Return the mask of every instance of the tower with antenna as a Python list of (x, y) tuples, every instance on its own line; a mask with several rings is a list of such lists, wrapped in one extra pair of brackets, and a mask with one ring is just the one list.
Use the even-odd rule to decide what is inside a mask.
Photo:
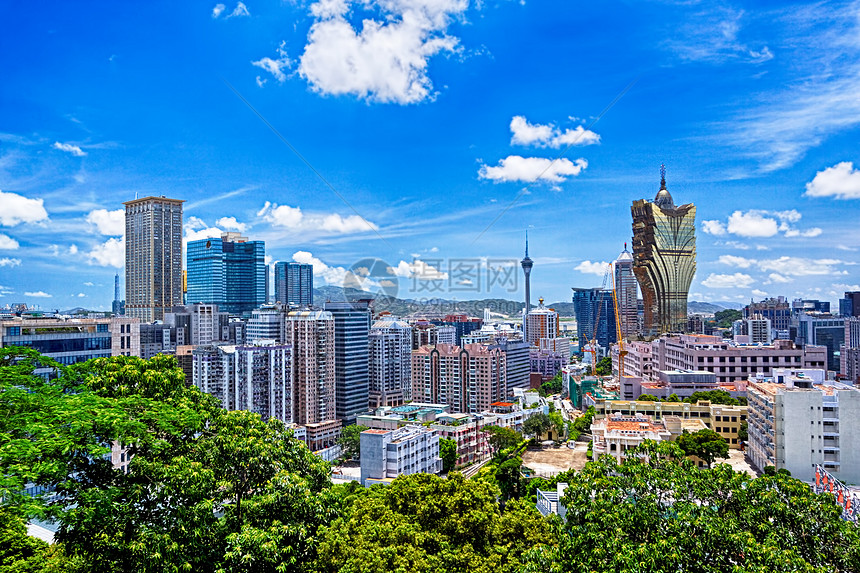
[(114, 316), (121, 316), (125, 314), (125, 301), (120, 299), (120, 280), (119, 275), (117, 272), (115, 275), (114, 295), (114, 299), (112, 303), (112, 312)]
[(521, 260), (521, 264), (525, 278), (525, 307), (523, 323), (523, 341), (528, 340), (527, 333), (527, 318), (530, 311), (530, 273), (533, 266), (533, 262), (528, 253), (528, 233), (526, 229), (525, 248), (525, 257)]

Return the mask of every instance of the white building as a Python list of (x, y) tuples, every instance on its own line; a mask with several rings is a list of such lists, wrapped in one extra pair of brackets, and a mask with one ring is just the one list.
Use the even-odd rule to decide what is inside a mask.
[(409, 475), (417, 473), (439, 473), (443, 467), (439, 453), (439, 436), (434, 430), (415, 425), (390, 430), (380, 429), (369, 429), (360, 434), (360, 444), (361, 482), (363, 486), (372, 483), (384, 483), (402, 475)]
[(591, 429), (593, 440), (593, 459), (597, 459), (601, 454), (608, 454), (612, 456), (620, 463), (622, 462), (627, 450), (640, 445), (646, 440), (663, 441), (672, 439), (672, 435), (663, 422), (654, 422), (648, 415), (625, 416), (617, 412), (607, 417), (593, 422)]
[(247, 340), (251, 342), (262, 339), (267, 340), (275, 340), (282, 343), (285, 339), (285, 324), (286, 314), (284, 307), (273, 305), (266, 305), (252, 311), (251, 316), (247, 322)]
[(371, 409), (381, 406), (396, 406), (412, 400), (412, 369), (411, 365), (412, 347), (412, 327), (404, 321), (389, 319), (376, 321), (372, 326), (369, 335), (369, 400)]

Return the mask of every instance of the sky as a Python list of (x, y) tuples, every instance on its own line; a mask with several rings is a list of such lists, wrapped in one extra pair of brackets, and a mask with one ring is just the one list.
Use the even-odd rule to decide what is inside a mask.
[(675, 204), (696, 204), (697, 267), (690, 300), (745, 302), (771, 296), (836, 300), (847, 290), (860, 290), (860, 2), (800, 4), (689, 1), (419, 0), (227, 0), (220, 2), (1, 3), (0, 17), (0, 305), (22, 302), (47, 308), (111, 308), (114, 273), (124, 273), (123, 201), (153, 195), (184, 200), (184, 230), (189, 241), (235, 230), (266, 243), (267, 260), (312, 262), (317, 286), (347, 284), (415, 299), (523, 298), (520, 260), (528, 230), (532, 300), (569, 301), (571, 287), (601, 287), (608, 267), (632, 236), (630, 206), (634, 200), (655, 198), (663, 163)]

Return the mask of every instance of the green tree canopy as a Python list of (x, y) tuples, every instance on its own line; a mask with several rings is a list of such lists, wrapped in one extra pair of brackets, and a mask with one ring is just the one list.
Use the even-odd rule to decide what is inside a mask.
[(637, 401), (654, 401), (652, 402), (660, 401), (660, 399), (656, 396), (649, 394), (641, 394), (637, 399)]
[(556, 394), (563, 393), (563, 373), (559, 371), (556, 376), (541, 385), (539, 389), (539, 394), (544, 397)]
[(596, 374), (600, 376), (608, 376), (612, 374), (612, 362), (611, 357), (607, 356), (599, 360), (596, 365)]
[(360, 434), (369, 428), (361, 425), (350, 425), (342, 428), (341, 434), (337, 441), (342, 449), (342, 458), (347, 459), (360, 459)]
[(728, 444), (718, 433), (710, 429), (703, 429), (693, 433), (689, 433), (686, 429), (676, 440), (676, 444), (683, 450), (685, 454), (690, 456), (694, 455), (702, 459), (710, 468), (716, 458), (727, 458), (729, 449)]
[(735, 320), (742, 319), (743, 315), (740, 310), (732, 309), (725, 309), (714, 313), (714, 318), (719, 328), (730, 328)]
[(552, 426), (552, 422), (548, 415), (541, 413), (529, 417), (523, 424), (523, 432), (527, 435), (538, 437), (542, 436), (550, 430)]
[(442, 472), (447, 473), (455, 467), (458, 457), (458, 452), (457, 443), (455, 440), (446, 438), (440, 438), (439, 442), (440, 450), (440, 455), (443, 465)]
[(732, 397), (726, 390), (716, 389), (717, 390), (699, 391), (693, 392), (690, 396), (684, 399), (685, 402), (696, 404), (699, 400), (709, 401), (713, 404), (730, 405), (740, 405), (740, 401)]
[(514, 447), (522, 441), (522, 435), (514, 429), (501, 427), (493, 425), (487, 425), (481, 429), (488, 434), (488, 441), (494, 452), (499, 452)]

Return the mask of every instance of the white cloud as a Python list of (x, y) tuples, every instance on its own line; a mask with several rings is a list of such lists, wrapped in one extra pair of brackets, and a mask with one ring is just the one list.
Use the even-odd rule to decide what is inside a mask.
[(844, 261), (833, 259), (811, 259), (799, 257), (782, 256), (776, 259), (762, 260), (758, 262), (759, 268), (764, 271), (773, 271), (782, 275), (797, 276), (832, 275), (847, 274), (847, 272), (838, 270), (835, 265), (845, 264)]
[[(286, 43), (282, 41), (278, 49), (278, 57), (274, 59), (268, 57), (264, 57), (259, 60), (251, 62), (253, 66), (259, 67), (273, 75), (277, 81), (281, 83), (285, 81), (287, 77), (285, 71), (291, 69), (292, 62), (289, 58), (285, 48)], [(257, 84), (261, 87), (265, 84), (265, 80), (261, 81), (259, 76), (257, 76)]]
[(532, 182), (538, 179), (554, 182), (563, 182), (569, 177), (579, 175), (583, 169), (587, 168), (588, 163), (584, 158), (577, 159), (573, 162), (566, 158), (562, 158), (554, 161), (546, 158), (530, 157), (526, 158), (520, 156), (512, 155), (501, 160), (497, 166), (482, 165), (479, 171), (479, 177), (497, 182), (509, 182), (513, 181)]
[(411, 263), (401, 260), (396, 267), (388, 267), (389, 272), (399, 277), (406, 278), (417, 278), (423, 280), (448, 280), (448, 274), (419, 259), (416, 259)]
[(313, 256), (310, 252), (304, 251), (298, 251), (291, 256), (293, 261), (300, 263), (313, 265), (313, 274), (315, 278), (321, 278), (328, 284), (343, 285), (345, 282), (345, 278), (348, 271), (343, 267), (331, 267), (318, 258)]
[(0, 191), (0, 221), (0, 225), (7, 226), (14, 226), (21, 223), (35, 223), (43, 221), (47, 219), (48, 215), (43, 205), (43, 199), (32, 199), (13, 193)]
[(71, 244), (68, 249), (68, 254), (73, 255), (77, 254), (79, 249), (78, 249), (77, 245), (73, 244)]
[(741, 211), (736, 211), (731, 214), (728, 220), (727, 229), (729, 233), (745, 237), (770, 237), (778, 233), (778, 225), (776, 220), (770, 217), (765, 217), (765, 212), (756, 210), (751, 210), (745, 213)]
[(123, 239), (115, 238), (109, 238), (108, 240), (93, 247), (87, 255), (89, 264), (93, 265), (118, 268), (123, 268), (125, 261), (125, 243)]
[(52, 146), (55, 149), (69, 153), (77, 157), (83, 157), (87, 155), (79, 146), (74, 145), (66, 143), (55, 142)]
[(219, 226), (229, 230), (233, 230), (237, 231), (241, 233), (246, 231), (247, 225), (243, 223), (238, 222), (236, 218), (231, 216), (232, 217), (223, 217), (217, 220), (215, 224)]
[(760, 64), (771, 60), (774, 56), (768, 46), (752, 47), (739, 39), (744, 12), (730, 7), (721, 6), (712, 8), (705, 8), (689, 15), (682, 25), (673, 28), (664, 45), (677, 55), (682, 61), (721, 64), (728, 62), (743, 62), (751, 64)]
[(801, 231), (796, 229), (788, 229), (784, 232), (786, 237), (814, 237), (818, 236), (822, 234), (822, 229), (817, 227), (813, 227), (805, 231)]
[(86, 221), (95, 226), (100, 234), (110, 236), (122, 236), (125, 231), (125, 213), (124, 209), (120, 209), (109, 211), (105, 209), (98, 209), (90, 212), (86, 217)]
[(266, 202), (264, 206), (257, 214), (262, 219), (276, 227), (286, 228), (293, 232), (323, 232), (329, 234), (347, 234), (379, 230), (378, 226), (357, 215), (350, 215), (345, 217), (336, 213), (316, 213), (306, 214), (298, 207), (293, 207), (286, 205), (279, 205)]
[(244, 3), (239, 1), (233, 11), (225, 17), (228, 18), (237, 17), (250, 16), (250, 12)]
[(222, 3), (218, 3), (213, 7), (212, 14), (212, 18), (217, 18), (223, 13), (226, 8), (226, 6)]
[(76, 296), (79, 298), (87, 297), (86, 296), (86, 294), (82, 293), (78, 293)]
[(190, 229), (194, 230), (209, 227), (202, 219), (192, 216), (186, 219), (183, 225), (185, 229)]
[(754, 295), (759, 297), (763, 297), (767, 296), (768, 293), (762, 290), (758, 289), (754, 289), (750, 292)]
[(721, 236), (726, 234), (726, 227), (721, 221), (715, 220), (702, 220), (702, 228), (705, 233), (717, 236)]
[(717, 274), (711, 273), (706, 279), (702, 281), (702, 285), (711, 288), (746, 288), (752, 285), (755, 281), (750, 275), (742, 273), (726, 274)]
[(43, 291), (37, 291), (35, 292), (26, 292), (23, 294), (27, 297), (36, 298), (50, 298), (53, 296)]
[(21, 264), (21, 259), (15, 258), (11, 258), (5, 257), (7, 258), (0, 258), (0, 267), (4, 267), (6, 266), (13, 267), (17, 266)]
[(184, 240), (186, 244), (190, 241), (194, 241), (203, 239), (220, 238), (223, 232), (220, 228), (216, 227), (199, 229), (198, 230), (186, 228)]
[[(430, 58), (444, 52), (457, 52), (459, 39), (447, 34), (447, 28), (454, 19), (463, 15), (469, 6), (468, 0), (319, 0), (310, 7), (315, 20), (308, 34), (308, 42), (300, 59), (299, 73), (316, 92), (335, 95), (353, 95), (371, 102), (410, 104), (434, 98), (433, 85), (427, 73)], [(354, 6), (365, 10), (378, 12), (378, 17), (363, 17), (360, 30), (353, 27), (347, 19)]]
[(94, 285), (94, 283), (88, 281), (89, 282), (82, 283), (85, 285), (83, 286), (93, 287)]
[(770, 282), (774, 283), (783, 284), (788, 283), (794, 280), (790, 278), (776, 273), (772, 273), (768, 275)]
[(755, 260), (737, 256), (731, 255), (721, 255), (718, 260), (722, 264), (733, 266), (746, 269), (752, 267), (756, 262)]
[(603, 277), (607, 271), (609, 263), (601, 261), (602, 262), (592, 262), (588, 260), (584, 260), (573, 269), (585, 274), (591, 274)]
[(17, 250), (20, 246), (17, 240), (4, 234), (0, 234), (0, 250)]
[(855, 169), (852, 162), (841, 162), (816, 173), (811, 182), (807, 183), (805, 195), (815, 197), (832, 197), (838, 199), (860, 199), (860, 170)]
[(513, 116), (509, 127), (512, 133), (511, 145), (536, 145), (542, 147), (558, 148), (570, 145), (582, 146), (600, 143), (600, 136), (594, 132), (586, 129), (580, 125), (575, 128), (562, 131), (553, 124), (530, 124), (524, 116)]

